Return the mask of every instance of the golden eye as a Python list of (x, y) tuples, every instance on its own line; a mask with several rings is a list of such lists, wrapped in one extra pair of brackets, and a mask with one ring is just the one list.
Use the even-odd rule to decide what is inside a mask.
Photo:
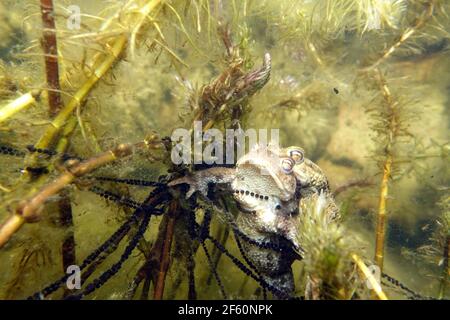
[(290, 158), (292, 158), (295, 162), (295, 164), (299, 164), (303, 162), (304, 160), (304, 151), (300, 148), (297, 147), (293, 147), (288, 149), (288, 153)]
[(295, 164), (294, 160), (290, 158), (285, 158), (281, 160), (281, 165), (282, 169), (286, 174), (290, 174), (292, 171)]

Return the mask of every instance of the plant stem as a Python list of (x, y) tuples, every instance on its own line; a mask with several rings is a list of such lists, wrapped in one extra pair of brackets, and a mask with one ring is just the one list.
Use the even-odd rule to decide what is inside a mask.
[(387, 108), (385, 121), (387, 124), (386, 133), (387, 139), (386, 144), (383, 148), (385, 155), (385, 160), (383, 164), (383, 174), (380, 186), (380, 194), (377, 221), (376, 233), (375, 256), (375, 262), (379, 267), (381, 272), (383, 271), (386, 225), (387, 205), (387, 200), (389, 193), (389, 181), (393, 168), (393, 150), (400, 128), (400, 121), (398, 111), (394, 100), (383, 76), (380, 70), (377, 70), (379, 80), (385, 104)]
[(387, 296), (386, 296), (381, 287), (380, 283), (374, 277), (372, 273), (365, 264), (359, 256), (355, 254), (350, 255), (354, 261), (361, 272), (367, 280), (371, 285), (372, 289), (380, 300), (388, 300)]
[(369, 179), (366, 178), (364, 179), (350, 181), (336, 188), (333, 193), (333, 197), (337, 197), (340, 194), (348, 190), (349, 189), (356, 187), (361, 188), (373, 186), (374, 183), (369, 180)]
[(434, 7), (434, 0), (429, 0), (426, 5), (426, 9), (422, 15), (416, 19), (415, 24), (409, 27), (401, 34), (399, 38), (394, 44), (384, 51), (383, 55), (372, 64), (362, 70), (367, 71), (374, 69), (394, 53), (395, 50), (403, 44), (415, 33), (424, 26), (429, 19), (433, 15)]
[(47, 84), (48, 88), (47, 93), (48, 93), (49, 111), (50, 116), (52, 117), (56, 115), (62, 107), (62, 103), (60, 93), (59, 73), (56, 31), (54, 16), (55, 16), (53, 4), (53, 0), (40, 0), (41, 13), (43, 28), (43, 37), (41, 43), (43, 48), (45, 60)]
[(127, 39), (125, 35), (121, 35), (113, 43), (110, 53), (96, 69), (93, 73), (79, 89), (74, 95), (67, 105), (63, 107), (63, 108), (53, 120), (35, 146), (37, 148), (48, 148), (53, 143), (55, 138), (77, 106), (79, 106), (86, 97), (92, 88), (104, 75), (111, 67), (114, 64), (125, 47), (126, 41)]
[(440, 282), (439, 293), (439, 299), (444, 299), (446, 292), (447, 287), (450, 280), (450, 273), (449, 258), (450, 236), (450, 230), (446, 231), (448, 232), (447, 236), (445, 240), (443, 252), (443, 262), (442, 277)]
[(170, 263), (170, 253), (172, 241), (174, 233), (174, 229), (176, 217), (176, 214), (178, 210), (178, 200), (173, 200), (170, 206), (168, 216), (167, 214), (167, 219), (163, 219), (162, 223), (164, 223), (165, 230), (164, 234), (164, 238), (162, 246), (162, 250), (159, 259), (159, 268), (157, 278), (155, 285), (154, 294), (154, 300), (161, 300), (163, 297), (166, 276)]
[(29, 92), (19, 97), (13, 101), (9, 103), (0, 109), (0, 123), (6, 120), (11, 117), (15, 114), (28, 107), (32, 104), (35, 103), (40, 94), (40, 91), (35, 92), (33, 91), (34, 92)]
[(381, 271), (383, 270), (384, 254), (384, 247), (386, 227), (386, 206), (388, 195), (389, 186), (388, 186), (391, 173), (392, 165), (392, 155), (389, 154), (386, 159), (383, 170), (383, 175), (380, 189), (380, 193), (379, 206), (377, 218), (376, 240), (375, 253), (375, 262), (379, 267)]

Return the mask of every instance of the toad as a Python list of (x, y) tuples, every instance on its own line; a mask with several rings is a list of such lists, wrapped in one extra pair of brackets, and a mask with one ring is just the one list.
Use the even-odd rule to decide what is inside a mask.
[[(267, 146), (255, 145), (251, 150), (237, 161), (235, 168), (215, 167), (198, 171), (170, 182), (169, 186), (188, 184), (189, 188), (186, 197), (191, 197), (194, 192), (199, 192), (207, 198), (208, 188), (211, 184), (223, 184), (231, 193), (239, 208), (240, 212), (236, 218), (236, 224), (240, 231), (254, 243), (243, 242), (244, 252), (247, 259), (266, 282), (290, 296), (294, 291), (294, 284), (291, 266), (294, 260), (299, 258), (298, 251), (301, 249), (297, 239), (298, 229), (299, 202), (317, 193), (324, 193), (329, 199), (329, 212), (330, 220), (337, 217), (338, 212), (329, 189), (327, 180), (321, 169), (310, 160), (304, 157), (304, 151), (299, 147), (278, 148), (272, 145)], [(255, 243), (288, 243), (292, 246), (292, 250), (274, 250), (258, 247)]]

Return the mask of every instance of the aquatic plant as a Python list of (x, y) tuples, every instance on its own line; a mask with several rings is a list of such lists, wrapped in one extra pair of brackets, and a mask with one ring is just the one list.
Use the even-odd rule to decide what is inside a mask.
[[(448, 298), (448, 238), (447, 197), (443, 193), (448, 187), (448, 112), (445, 108), (448, 80), (448, 4), (444, 1), (285, 1), (185, 1), (144, 0), (112, 1), (104, 8), (85, 1), (40, 0), (32, 3), (10, 1), (0, 4), (0, 167), (0, 242), (2, 298), (150, 298), (293, 298), (326, 299)], [(282, 146), (301, 145), (307, 156), (323, 168), (340, 209), (342, 220), (330, 221), (324, 213), (326, 202), (320, 193), (300, 205), (298, 241), (303, 250), (293, 264), (295, 294), (287, 293), (272, 284), (248, 255), (248, 243), (261, 252), (292, 250), (285, 242), (255, 242), (235, 222), (241, 210), (228, 192), (216, 187), (205, 197), (197, 194), (187, 200), (184, 187), (168, 187), (167, 182), (205, 169), (205, 165), (174, 166), (169, 157), (174, 146), (169, 136), (175, 127), (192, 128), (195, 120), (202, 120), (203, 129), (279, 127)], [(70, 265), (80, 266), (82, 289), (73, 291), (64, 287), (71, 274), (65, 273)], [(373, 250), (383, 283), (371, 275)], [(419, 261), (416, 266), (404, 262), (412, 257)], [(424, 280), (421, 273), (432, 274), (432, 281)], [(69, 5), (80, 6), (79, 14)]]

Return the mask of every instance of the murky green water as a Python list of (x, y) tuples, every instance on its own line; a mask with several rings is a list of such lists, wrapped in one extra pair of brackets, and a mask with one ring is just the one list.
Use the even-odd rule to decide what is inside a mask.
[[(321, 279), (333, 298), (360, 299), (373, 298), (351, 256), (354, 252), (369, 266), (374, 265), (376, 229), (380, 206), (386, 205), (386, 229), (383, 271), (423, 297), (448, 298), (449, 190), (449, 53), (450, 5), (445, 1), (360, 0), (356, 1), (197, 0), (193, 1), (54, 1), (60, 89), (49, 90), (61, 94), (63, 112), (72, 106), (66, 117), (50, 116), (46, 89), (49, 85), (42, 39), (44, 32), (39, 1), (5, 1), (0, 3), (0, 223), (19, 212), (20, 205), (30, 205), (37, 193), (68, 170), (69, 163), (43, 152), (30, 152), (30, 144), (87, 159), (123, 143), (137, 143), (154, 134), (169, 138), (175, 128), (192, 128), (194, 119), (223, 132), (229, 128), (279, 129), (281, 146), (302, 146), (306, 157), (318, 164), (325, 174), (341, 212), (339, 227), (307, 228), (300, 218), (299, 239), (306, 239), (310, 249), (303, 261), (294, 261), (295, 296), (304, 296), (309, 278)], [(85, 178), (90, 176), (155, 181), (169, 172), (184, 173), (170, 161), (169, 152), (143, 148), (124, 158), (105, 165), (46, 196), (43, 206), (36, 207), (37, 222), (24, 224), (0, 250), (0, 298), (20, 300), (39, 291), (64, 275), (68, 264), (78, 265), (130, 218), (134, 209), (93, 193), (93, 186), (142, 203), (153, 188)], [(143, 238), (113, 276), (110, 269), (119, 259), (138, 231), (135, 225), (119, 244), (103, 252), (83, 280), (84, 288), (106, 271), (112, 277), (84, 299), (154, 298), (160, 273), (167, 230), (160, 226), (173, 226), (163, 298), (222, 299), (221, 284), (228, 298), (263, 298), (263, 289), (209, 242), (204, 242), (221, 280), (219, 286), (201, 245), (189, 235), (189, 209), (183, 193), (164, 191), (172, 197), (162, 208), (166, 214), (152, 217)], [(255, 92), (239, 90), (236, 80), (261, 67), (265, 52), (271, 55), (270, 81)], [(211, 234), (245, 264), (228, 226), (219, 213), (212, 213)], [(412, 295), (383, 279), (383, 290), (390, 299), (406, 299)], [(215, 204), (233, 206), (231, 195), (216, 189)], [(11, 102), (28, 93), (35, 95), (30, 104), (18, 103), (11, 113)], [(73, 292), (60, 289), (46, 298), (59, 299)], [(200, 224), (205, 214), (195, 203), (197, 220)], [(48, 142), (44, 137), (54, 128), (58, 129)], [(64, 240), (74, 245), (74, 252), (63, 246)], [(135, 279), (140, 280), (138, 288), (131, 287)], [(169, 212), (178, 212), (171, 221)], [(63, 222), (69, 215), (73, 222)]]

